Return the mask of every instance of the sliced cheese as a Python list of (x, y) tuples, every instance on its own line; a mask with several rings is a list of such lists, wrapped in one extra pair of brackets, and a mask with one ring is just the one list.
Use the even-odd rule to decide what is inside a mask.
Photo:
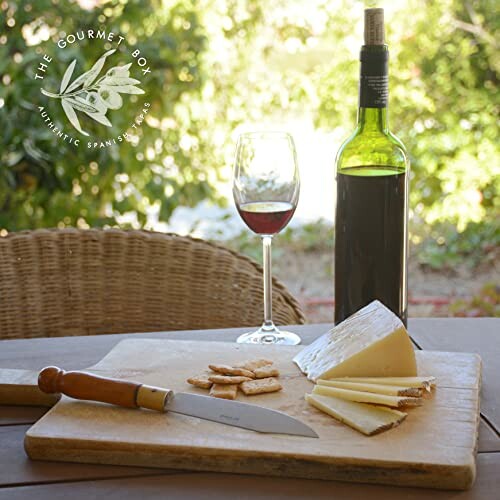
[(382, 377), (393, 376), (404, 377), (417, 375), (415, 356), (412, 345), (404, 325), (395, 314), (378, 301), (374, 301), (336, 326), (330, 331), (305, 348), (293, 360), (299, 367), (311, 380), (336, 378), (341, 377)]
[(352, 382), (344, 380), (328, 380), (318, 379), (317, 383), (321, 385), (366, 392), (396, 396), (404, 396), (419, 397), (423, 394), (420, 388), (408, 387), (389, 385), (375, 384), (359, 382)]
[(377, 394), (366, 392), (343, 389), (321, 385), (316, 385), (313, 390), (313, 394), (336, 397), (341, 399), (358, 402), (382, 405), (393, 407), (412, 406), (419, 406), (423, 403), (421, 398), (400, 396), (392, 396), (381, 394)]
[(387, 408), (374, 406), (315, 394), (306, 394), (305, 398), (308, 403), (320, 410), (366, 435), (370, 436), (382, 432), (398, 425), (406, 418), (407, 414), (403, 412)]
[(336, 378), (331, 380), (346, 381), (360, 383), (370, 383), (382, 385), (395, 385), (426, 389), (435, 386), (436, 382), (435, 377), (429, 376), (427, 377), (350, 377)]

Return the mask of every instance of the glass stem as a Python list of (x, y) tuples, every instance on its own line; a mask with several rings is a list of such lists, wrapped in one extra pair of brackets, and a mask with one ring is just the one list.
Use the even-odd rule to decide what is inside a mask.
[(263, 248), (263, 265), (264, 271), (263, 275), (264, 293), (264, 321), (263, 328), (269, 327), (274, 329), (272, 318), (272, 281), (271, 258), (271, 252), (272, 236), (268, 235), (264, 235), (262, 238)]

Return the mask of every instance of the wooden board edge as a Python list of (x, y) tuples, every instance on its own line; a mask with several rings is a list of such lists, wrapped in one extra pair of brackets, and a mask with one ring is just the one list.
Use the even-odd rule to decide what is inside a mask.
[(60, 395), (54, 394), (45, 394), (39, 389), (37, 383), (38, 375), (38, 371), (19, 369), (12, 369), (0, 368), (0, 406), (10, 405), (17, 406), (52, 406), (60, 399)]
[(483, 363), (481, 357), (476, 354), (478, 362), (478, 378), (477, 395), (476, 399), (477, 403), (475, 411), (476, 418), (475, 427), (475, 436), (474, 459), (475, 463), (477, 455), (479, 448), (479, 431), (481, 419), (481, 393), (482, 387), (483, 367)]
[(375, 462), (371, 460), (359, 460), (348, 458), (339, 458), (333, 463), (320, 458), (308, 457), (289, 457), (277, 454), (270, 457), (243, 454), (236, 459), (233, 454), (226, 456), (217, 450), (195, 456), (183, 447), (173, 448), (169, 450), (151, 448), (147, 451), (139, 449), (134, 444), (114, 443), (115, 450), (104, 447), (98, 442), (54, 439), (32, 435), (27, 431), (24, 442), (24, 448), (29, 458), (33, 460), (62, 461), (66, 462), (173, 469), (194, 471), (216, 472), (327, 480), (447, 490), (467, 490), (473, 485), (476, 475), (475, 457), (471, 456), (470, 462), (465, 464), (441, 466), (420, 464), (416, 463), (402, 468), (400, 464)]
[(38, 387), (31, 385), (21, 385), (11, 384), (1, 385), (0, 383), (0, 406), (6, 405), (11, 406), (35, 406), (52, 407), (60, 400), (61, 396), (60, 394), (47, 394), (42, 392)]
[(482, 359), (480, 355), (476, 353), (468, 353), (470, 354), (475, 358), (477, 366), (478, 377), (477, 378), (477, 386), (478, 394), (480, 397), (482, 384), (483, 368), (483, 363)]

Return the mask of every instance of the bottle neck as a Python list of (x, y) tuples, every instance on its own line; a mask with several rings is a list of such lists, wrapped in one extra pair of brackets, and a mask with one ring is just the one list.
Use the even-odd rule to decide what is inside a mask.
[(365, 45), (361, 48), (360, 57), (359, 105), (358, 116), (358, 127), (361, 131), (372, 130), (386, 133), (388, 130), (387, 107), (388, 99), (388, 64), (389, 54), (387, 45)]
[(388, 117), (388, 112), (387, 107), (381, 108), (371, 108), (359, 107), (357, 117), (357, 127), (360, 132), (369, 131), (387, 133), (389, 132)]

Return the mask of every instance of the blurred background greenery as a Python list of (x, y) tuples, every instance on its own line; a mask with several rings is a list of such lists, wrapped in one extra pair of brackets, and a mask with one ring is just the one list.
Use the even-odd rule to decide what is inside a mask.
[[(0, 228), (3, 232), (42, 227), (96, 227), (116, 225), (155, 228), (168, 221), (177, 207), (196, 206), (200, 201), (227, 204), (221, 186), (227, 183), (236, 130), (246, 126), (308, 119), (316, 131), (337, 143), (353, 129), (357, 105), (358, 53), (362, 37), (363, 8), (376, 3), (345, 0), (0, 0)], [(496, 0), (408, 0), (375, 4), (386, 8), (386, 37), (390, 45), (390, 124), (411, 153), (411, 238), (419, 269), (451, 272), (464, 263), (473, 270), (482, 265), (492, 280), (498, 278), (498, 250), (500, 243), (500, 172), (498, 132), (499, 15)], [(139, 141), (101, 149), (76, 148), (57, 139), (39, 117), (40, 81), (34, 80), (35, 67), (44, 53), (55, 53), (58, 38), (90, 28), (119, 33), (146, 58), (152, 72), (140, 82), (152, 107), (139, 133)], [(103, 54), (102, 45), (86, 40), (58, 51), (44, 84), (55, 89), (72, 59), (85, 70)], [(311, 223), (301, 228), (289, 229), (282, 241), (294, 241), (304, 252), (332, 251), (325, 241), (334, 243), (330, 224)], [(245, 232), (227, 243), (258, 257), (254, 239), (250, 246)], [(56, 122), (68, 124), (58, 101), (43, 99)], [(129, 126), (130, 117), (114, 112), (112, 132), (116, 135)], [(88, 119), (83, 128), (101, 135), (103, 126)], [(324, 272), (331, 284), (331, 268)]]

